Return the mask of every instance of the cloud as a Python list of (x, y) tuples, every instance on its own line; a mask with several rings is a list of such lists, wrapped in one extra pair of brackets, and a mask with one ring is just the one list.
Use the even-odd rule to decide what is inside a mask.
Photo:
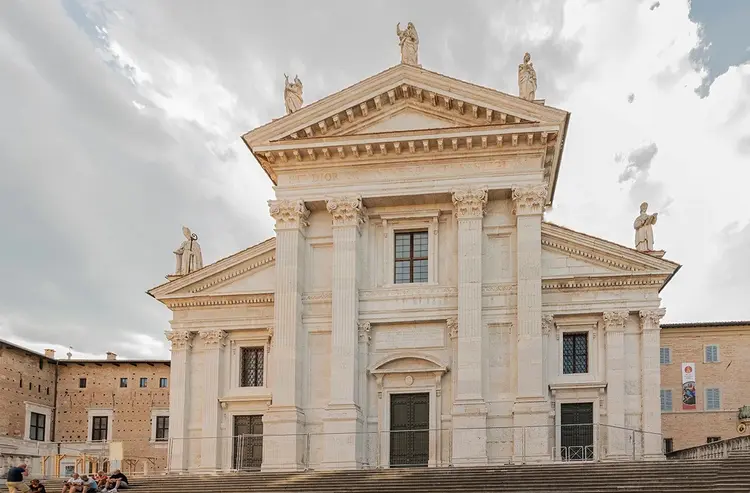
[(740, 138), (737, 143), (737, 149), (740, 154), (746, 155), (750, 155), (750, 135), (747, 135)]
[(660, 2), (659, 1), (655, 1), (657, 2), (654, 2), (650, 5), (649, 10), (653, 11), (654, 10), (660, 6)]
[(621, 183), (635, 179), (642, 175), (647, 176), (654, 158), (658, 152), (658, 147), (654, 142), (635, 149), (627, 155), (627, 164), (624, 170), (617, 180)]
[(628, 103), (633, 103), (635, 99), (635, 95), (634, 93), (630, 93), (627, 98)]

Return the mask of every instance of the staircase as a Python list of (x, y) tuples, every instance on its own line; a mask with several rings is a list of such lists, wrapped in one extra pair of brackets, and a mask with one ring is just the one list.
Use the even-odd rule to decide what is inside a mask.
[[(229, 473), (213, 476), (156, 476), (152, 478), (133, 478), (131, 491), (146, 493), (184, 493), (196, 491), (206, 491), (227, 493), (314, 492), (410, 493), (545, 492), (563, 493), (628, 492), (750, 492), (750, 456), (737, 456), (725, 459), (694, 461), (675, 460), (654, 462), (578, 463), (460, 468), (392, 469), (349, 471), (319, 471), (295, 473)], [(60, 490), (62, 480), (46, 480), (47, 491), (53, 493)], [(7, 491), (3, 485), (0, 491)]]

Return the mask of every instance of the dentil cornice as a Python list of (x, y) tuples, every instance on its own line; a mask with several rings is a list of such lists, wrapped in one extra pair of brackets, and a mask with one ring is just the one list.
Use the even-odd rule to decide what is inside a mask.
[(455, 216), (459, 219), (470, 218), (479, 218), (483, 217), (488, 198), (488, 193), (487, 188), (478, 188), (476, 189), (471, 189), (455, 191), (452, 196), (454, 207)]
[(514, 214), (519, 215), (543, 214), (547, 196), (547, 190), (548, 188), (546, 183), (541, 184), (512, 188), (512, 198), (514, 202)]
[(165, 337), (171, 342), (171, 351), (179, 350), (183, 350), (191, 347), (191, 343), (193, 336), (193, 332), (186, 330), (170, 330), (165, 332)]
[(360, 197), (340, 197), (338, 198), (332, 198), (327, 200), (327, 209), (332, 216), (334, 226), (355, 226), (359, 227), (365, 220), (365, 210)]
[(306, 207), (303, 200), (281, 200), (272, 200), (268, 201), (270, 214), (276, 221), (276, 229), (299, 229), (308, 226), (307, 219), (311, 213)]
[(614, 311), (603, 312), (603, 317), (605, 326), (605, 330), (610, 331), (624, 331), (626, 322), (629, 316), (629, 312), (626, 310), (618, 310)]

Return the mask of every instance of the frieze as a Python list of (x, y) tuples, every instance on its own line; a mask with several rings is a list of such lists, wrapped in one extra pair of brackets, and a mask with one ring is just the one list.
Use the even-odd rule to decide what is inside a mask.
[(385, 288), (374, 290), (360, 290), (360, 299), (365, 301), (382, 299), (405, 298), (446, 297), (456, 297), (458, 294), (458, 289), (454, 287), (447, 287), (436, 286), (432, 287), (389, 288)]
[(163, 302), (168, 308), (173, 309), (198, 307), (207, 306), (225, 306), (240, 305), (263, 304), (271, 304), (275, 301), (273, 293), (267, 293), (265, 294), (226, 294), (218, 296), (203, 296), (199, 297), (164, 299)]
[(314, 292), (304, 293), (302, 296), (302, 302), (306, 303), (321, 302), (330, 302), (332, 299), (332, 294), (331, 290), (326, 292)]
[(482, 287), (482, 293), (489, 295), (501, 293), (506, 293), (511, 294), (516, 292), (516, 284), (512, 283), (497, 283), (495, 284), (484, 284)]

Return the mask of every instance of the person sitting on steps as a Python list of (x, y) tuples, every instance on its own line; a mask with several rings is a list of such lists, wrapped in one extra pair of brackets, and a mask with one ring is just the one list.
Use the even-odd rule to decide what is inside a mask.
[(120, 488), (124, 489), (128, 488), (128, 480), (126, 476), (117, 468), (109, 478), (107, 482), (107, 491), (110, 493), (116, 493)]

